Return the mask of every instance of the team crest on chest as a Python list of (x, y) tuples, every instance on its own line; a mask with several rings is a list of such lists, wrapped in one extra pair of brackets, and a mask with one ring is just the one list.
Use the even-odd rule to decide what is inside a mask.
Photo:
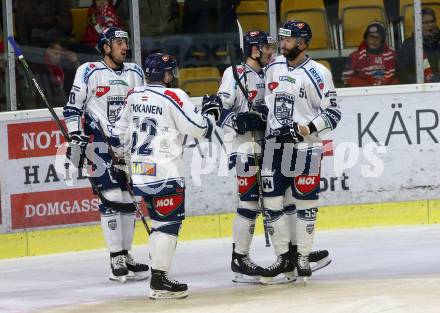
[(293, 113), (294, 106), (295, 96), (291, 94), (278, 92), (280, 93), (275, 93), (274, 112), (274, 114), (278, 122), (283, 125), (287, 125), (291, 124)]

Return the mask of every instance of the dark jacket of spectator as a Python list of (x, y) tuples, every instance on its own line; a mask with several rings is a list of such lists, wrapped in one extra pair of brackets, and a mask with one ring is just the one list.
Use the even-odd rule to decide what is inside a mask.
[(139, 3), (140, 27), (141, 36), (152, 36), (173, 35), (179, 32), (180, 11), (179, 6), (176, 0), (140, 0)]
[[(364, 36), (365, 40), (360, 45), (357, 51), (350, 54), (342, 74), (342, 79), (346, 85), (354, 87), (365, 86), (369, 86), (386, 85), (398, 83), (398, 81), (395, 76), (395, 53), (385, 42), (385, 29), (378, 23), (373, 23), (368, 26)], [(377, 40), (372, 47), (372, 43), (368, 40)]]
[(70, 1), (50, 0), (21, 0), (17, 2), (17, 24), (19, 40), (21, 44), (40, 46), (45, 47), (56, 38), (67, 38), (71, 36), (72, 28), (72, 16), (70, 10)]
[[(422, 8), (422, 21), (424, 69), (424, 82), (436, 81), (440, 81), (439, 77), (440, 75), (440, 31), (436, 24), (436, 19), (434, 11), (428, 8)], [(414, 35), (404, 41), (398, 55), (397, 66), (398, 74), (399, 78), (402, 83), (416, 83), (416, 71), (415, 48), (415, 44)]]

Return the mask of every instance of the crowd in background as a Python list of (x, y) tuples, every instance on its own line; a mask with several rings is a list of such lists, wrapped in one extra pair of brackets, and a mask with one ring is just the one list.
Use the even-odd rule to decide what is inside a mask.
[[(51, 103), (55, 106), (64, 106), (77, 68), (82, 62), (98, 60), (99, 55), (96, 49), (98, 34), (107, 27), (116, 26), (130, 31), (130, 8), (127, 0), (93, 0), (87, 10), (87, 23), (79, 40), (73, 37), (73, 20), (71, 10), (78, 1), (41, 0), (13, 0), (14, 18), (14, 34), (18, 43), (22, 46), (31, 66)], [(230, 61), (225, 54), (221, 55), (218, 51), (227, 51), (226, 46), (231, 42), (238, 46), (237, 26), (235, 22), (237, 18), (236, 9), (241, 0), (185, 0), (183, 4), (175, 0), (139, 0), (139, 15), (142, 57), (154, 52), (163, 52), (175, 55), (178, 59), (180, 67), (202, 66), (208, 64), (217, 66), (221, 72), (228, 66)], [(416, 82), (415, 67), (415, 45), (413, 35), (396, 46), (396, 51), (390, 48), (386, 41), (388, 29), (378, 21), (371, 21), (370, 25), (365, 25), (364, 39), (356, 50), (340, 62), (340, 66), (335, 66), (332, 70), (338, 86), (373, 86)], [(440, 58), (440, 34), (435, 14), (429, 7), (424, 7), (422, 13), (424, 82), (440, 82), (439, 66)], [(24, 72), (20, 66), (16, 66), (17, 100), (18, 109), (30, 109), (43, 107)], [(0, 41), (0, 111), (6, 111), (6, 84), (4, 84), (6, 63), (2, 35)], [(337, 1), (325, 1), (330, 12), (337, 7)], [(3, 20), (0, 24), (0, 33), (2, 33)], [(281, 0), (277, 1), (278, 11)]]

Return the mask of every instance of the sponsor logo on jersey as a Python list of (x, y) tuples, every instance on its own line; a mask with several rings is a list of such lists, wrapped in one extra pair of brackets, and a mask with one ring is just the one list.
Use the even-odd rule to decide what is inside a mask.
[(110, 89), (110, 87), (108, 86), (98, 86), (96, 90), (96, 96), (99, 97), (100, 97), (106, 94)]
[(250, 101), (253, 101), (257, 94), (257, 91), (255, 90), (250, 90), (252, 91), (248, 91), (248, 97)]
[(148, 101), (149, 97), (147, 96), (142, 96), (141, 99), (141, 101)]
[(109, 84), (112, 85), (120, 85), (129, 86), (129, 85), (126, 81), (122, 80), (109, 80)]
[(125, 101), (125, 96), (121, 95), (116, 95), (114, 96), (108, 96), (107, 99), (107, 115), (110, 123), (113, 125), (116, 120), (116, 118)]
[(279, 81), (285, 81), (289, 82), (293, 84), (296, 82), (296, 79), (292, 77), (288, 76), (280, 76), (279, 79)]
[(183, 103), (181, 99), (180, 99), (176, 93), (170, 90), (167, 90), (163, 93), (166, 95), (170, 97), (175, 102), (180, 106), (178, 107), (183, 107)]
[(301, 175), (294, 178), (294, 186), (296, 191), (301, 195), (305, 195), (309, 194), (319, 188), (320, 184), (320, 177), (319, 175), (315, 176)]
[(154, 176), (156, 176), (156, 163), (140, 162), (132, 162), (132, 174), (135, 175)]
[(240, 195), (243, 195), (250, 191), (256, 184), (257, 180), (256, 176), (246, 177), (237, 176), (237, 180), (239, 192)]
[(279, 83), (277, 82), (272, 82), (268, 84), (268, 87), (270, 91), (272, 91), (278, 87)]
[(257, 83), (256, 86), (257, 89), (264, 89), (265, 87), (264, 83)]
[(291, 94), (278, 92), (280, 93), (275, 93), (274, 109), (274, 113), (275, 117), (280, 124), (285, 125), (290, 125), (292, 121), (293, 111), (295, 99), (295, 96)]
[(159, 196), (153, 197), (153, 202), (154, 208), (159, 215), (163, 217), (167, 216), (174, 212), (177, 209), (183, 204), (184, 197), (183, 193), (179, 193), (179, 194), (164, 196)]
[(166, 139), (162, 139), (159, 144), (160, 145), (159, 152), (164, 153), (170, 153), (170, 144), (168, 140)]
[(320, 76), (316, 71), (314, 68), (310, 68), (309, 71), (312, 75), (312, 76), (315, 80), (319, 87), (319, 89), (323, 89), (324, 88), (324, 84), (323, 81)]

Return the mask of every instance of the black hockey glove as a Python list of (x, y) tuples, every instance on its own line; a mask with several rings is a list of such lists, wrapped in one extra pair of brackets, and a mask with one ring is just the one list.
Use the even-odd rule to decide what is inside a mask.
[(89, 137), (85, 135), (78, 133), (71, 133), (70, 136), (71, 140), (68, 147), (66, 151), (66, 156), (72, 163), (76, 167), (81, 169), (84, 165), (84, 161), (87, 159), (86, 152), (89, 141)]
[(222, 112), (223, 107), (221, 99), (216, 95), (212, 95), (210, 96), (206, 95), (203, 97), (202, 104), (202, 108), (201, 110), (202, 114), (209, 114), (213, 116), (215, 120), (216, 124), (219, 120)]
[(267, 139), (273, 138), (276, 138), (277, 142), (284, 143), (298, 143), (304, 141), (304, 137), (300, 134), (299, 127), (297, 123), (293, 123), (293, 125), (291, 126), (284, 126), (280, 128), (273, 130), (269, 136), (268, 135)]
[(127, 183), (131, 184), (131, 178), (129, 181), (128, 175), (125, 170), (126, 164), (124, 159), (120, 159), (115, 163), (112, 161), (110, 162), (109, 167), (110, 174), (115, 181), (121, 186), (126, 186)]
[(239, 113), (233, 118), (233, 128), (237, 133), (242, 135), (249, 131), (253, 131), (264, 130), (266, 129), (266, 120), (261, 113), (254, 111), (249, 112), (245, 112)]

